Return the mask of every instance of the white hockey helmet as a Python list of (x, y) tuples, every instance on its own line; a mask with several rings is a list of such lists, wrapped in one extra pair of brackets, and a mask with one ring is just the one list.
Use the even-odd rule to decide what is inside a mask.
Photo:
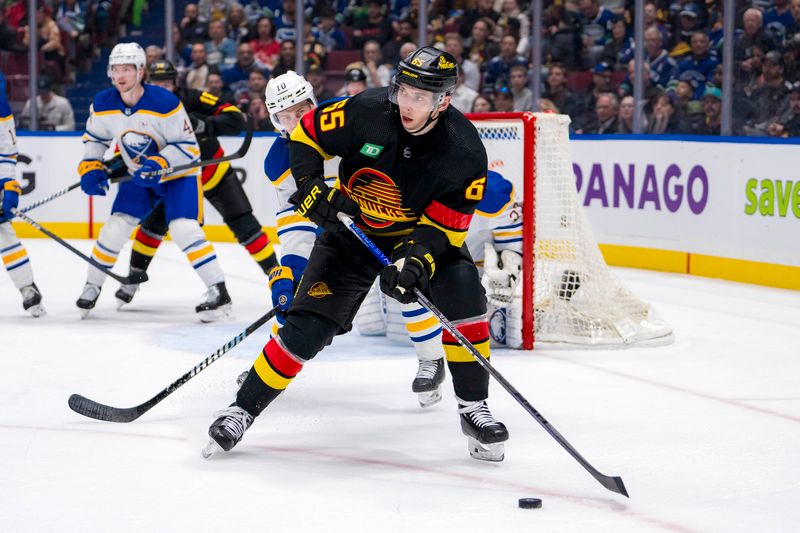
[(139, 73), (139, 82), (143, 75), (142, 67), (146, 65), (146, 57), (145, 52), (141, 46), (137, 43), (129, 42), (131, 43), (120, 43), (114, 46), (109, 56), (107, 72), (108, 77), (111, 78), (113, 65), (122, 65), (127, 64), (134, 65)]
[(285, 129), (280, 123), (276, 116), (280, 112), (302, 102), (310, 100), (313, 106), (318, 105), (315, 97), (313, 87), (309, 82), (292, 70), (290, 70), (283, 74), (270, 80), (265, 91), (265, 102), (272, 122), (275, 128), (282, 133), (286, 133)]

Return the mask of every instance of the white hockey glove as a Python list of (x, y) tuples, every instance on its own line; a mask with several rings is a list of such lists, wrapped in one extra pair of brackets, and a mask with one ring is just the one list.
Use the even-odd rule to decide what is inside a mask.
[(507, 307), (513, 300), (516, 288), (521, 276), (522, 260), (520, 254), (510, 250), (501, 251), (499, 258), (496, 251), (491, 243), (485, 243), (484, 258), (484, 270), (482, 281), (489, 304), (496, 307)]

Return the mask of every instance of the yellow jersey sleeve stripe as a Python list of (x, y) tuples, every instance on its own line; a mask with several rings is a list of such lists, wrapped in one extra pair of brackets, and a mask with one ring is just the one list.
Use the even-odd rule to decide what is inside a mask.
[(423, 214), (419, 222), (419, 225), (429, 225), (443, 232), (447, 237), (451, 245), (459, 249), (463, 244), (467, 236), (467, 231), (457, 231), (441, 226)]
[(321, 147), (309, 136), (306, 133), (301, 124), (298, 124), (292, 132), (290, 136), (291, 140), (305, 144), (313, 148), (326, 160), (332, 159), (332, 156), (323, 151)]
[(154, 111), (141, 109), (136, 112), (139, 113), (151, 115), (159, 117), (167, 117), (171, 116), (179, 111), (183, 107), (180, 103), (176, 108), (166, 113), (159, 113)]
[(291, 176), (291, 169), (288, 169), (282, 174), (274, 181), (271, 183), (276, 186), (280, 185), (284, 180)]

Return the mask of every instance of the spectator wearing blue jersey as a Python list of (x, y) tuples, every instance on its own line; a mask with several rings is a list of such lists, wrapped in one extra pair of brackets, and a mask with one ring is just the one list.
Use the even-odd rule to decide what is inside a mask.
[(295, 0), (283, 0), (281, 9), (276, 11), (272, 20), (275, 30), (276, 39), (280, 42), (288, 40), (296, 41), (295, 22), (296, 7)]
[(786, 30), (793, 25), (796, 21), (794, 17), (788, 0), (774, 0), (774, 5), (765, 11), (763, 18), (763, 24), (765, 28), (775, 25), (776, 30), (781, 30), (784, 35)]
[(600, 59), (606, 43), (610, 38), (613, 25), (616, 15), (596, 0), (578, 0), (578, 23), (581, 30), (581, 37), (583, 45), (583, 61), (585, 67), (593, 67)]
[(251, 71), (264, 68), (255, 61), (253, 50), (250, 44), (246, 42), (240, 44), (237, 48), (237, 59), (235, 63), (222, 71), (222, 77), (226, 86), (234, 95), (238, 100), (238, 94), (242, 91), (247, 90), (247, 86)]
[(500, 43), (500, 54), (492, 59), (488, 64), (484, 78), (483, 91), (486, 94), (490, 94), (499, 86), (507, 87), (510, 83), (510, 71), (513, 66), (520, 65), (527, 66), (527, 62), (526, 58), (516, 53), (517, 45), (517, 40), (514, 36), (509, 34), (504, 36)]
[(230, 39), (226, 37), (225, 21), (220, 20), (216, 20), (209, 23), (209, 32), (210, 40), (205, 43), (207, 54), (207, 63), (212, 66), (216, 66), (222, 68), (232, 65), (236, 60), (236, 43)]
[(691, 56), (679, 63), (676, 74), (679, 78), (685, 74), (692, 73), (692, 76), (700, 82), (695, 90), (695, 98), (698, 99), (702, 97), (706, 82), (710, 82), (713, 76), (714, 71), (719, 63), (719, 61), (709, 53), (709, 39), (706, 33), (701, 31), (697, 31), (692, 34), (691, 41)]

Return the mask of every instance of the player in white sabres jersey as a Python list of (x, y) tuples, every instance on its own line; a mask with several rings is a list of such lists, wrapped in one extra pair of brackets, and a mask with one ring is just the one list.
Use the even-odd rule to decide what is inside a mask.
[[(296, 207), (288, 202), (297, 189), (295, 181), (291, 176), (287, 138), (303, 115), (315, 107), (316, 103), (311, 84), (295, 72), (291, 71), (270, 81), (267, 87), (265, 99), (273, 124), (281, 135), (273, 144), (265, 160), (265, 173), (276, 188), (280, 205), (276, 214), (277, 233), (281, 242), (281, 267), (274, 269), (270, 277), (273, 305), (279, 305), (288, 310), (295, 290), (306, 264), (317, 234), (317, 226), (304, 217), (296, 214)], [(441, 343), (441, 328), (435, 316), (417, 304), (395, 304), (403, 308), (408, 337), (414, 342), (419, 362), (418, 372), (412, 384), (412, 391), (418, 393), (421, 406), (426, 407), (441, 400), (440, 386), (444, 379), (444, 350)], [(372, 299), (373, 303), (381, 304), (382, 300)]]
[[(202, 218), (202, 192), (199, 182), (198, 168), (161, 176), (159, 171), (199, 160), (199, 148), (188, 117), (178, 97), (162, 88), (142, 83), (145, 64), (145, 53), (137, 43), (122, 43), (115, 46), (109, 57), (108, 74), (114, 86), (95, 95), (83, 138), (84, 154), (78, 169), (81, 176), (81, 187), (88, 195), (105, 195), (108, 185), (108, 176), (101, 161), (105, 152), (114, 145), (118, 149), (133, 179), (120, 184), (111, 210), (112, 214), (103, 227), (91, 256), (106, 269), (112, 268), (122, 247), (138, 223), (159, 202), (163, 203), (171, 237), (184, 252), (195, 270), (208, 288), (203, 301), (195, 308), (202, 321), (208, 322), (226, 315), (230, 308), (230, 300), (213, 247), (208, 243), (200, 226)], [(86, 284), (77, 303), (83, 318), (94, 307), (106, 276), (105, 272), (90, 266)]]
[(35, 317), (44, 316), (45, 310), (41, 303), (42, 297), (34, 281), (32, 270), (27, 252), (10, 224), (15, 215), (11, 212), (17, 208), (21, 189), (20, 185), (15, 179), (15, 171), (18, 152), (17, 148), (14, 118), (4, 91), (0, 95), (0, 253), (3, 263), (13, 282), (22, 295), (24, 308)]
[[(491, 336), (495, 343), (516, 348), (521, 347), (521, 292), (518, 284), (521, 268), (522, 233), (521, 205), (516, 201), (512, 183), (496, 172), (488, 171), (484, 196), (475, 211), (465, 242), (476, 265), (482, 272), (482, 282), (486, 290)], [(394, 342), (406, 345), (410, 339), (419, 353), (421, 342), (427, 343), (431, 346), (441, 346), (441, 328), (437, 322), (428, 323), (423, 315), (424, 309), (418, 303), (403, 305), (393, 299), (384, 297), (375, 284), (363, 303), (355, 321), (356, 327), (361, 335), (378, 336), (385, 335)], [(420, 403), (432, 395), (420, 393)], [(421, 362), (417, 380), (424, 369)]]

